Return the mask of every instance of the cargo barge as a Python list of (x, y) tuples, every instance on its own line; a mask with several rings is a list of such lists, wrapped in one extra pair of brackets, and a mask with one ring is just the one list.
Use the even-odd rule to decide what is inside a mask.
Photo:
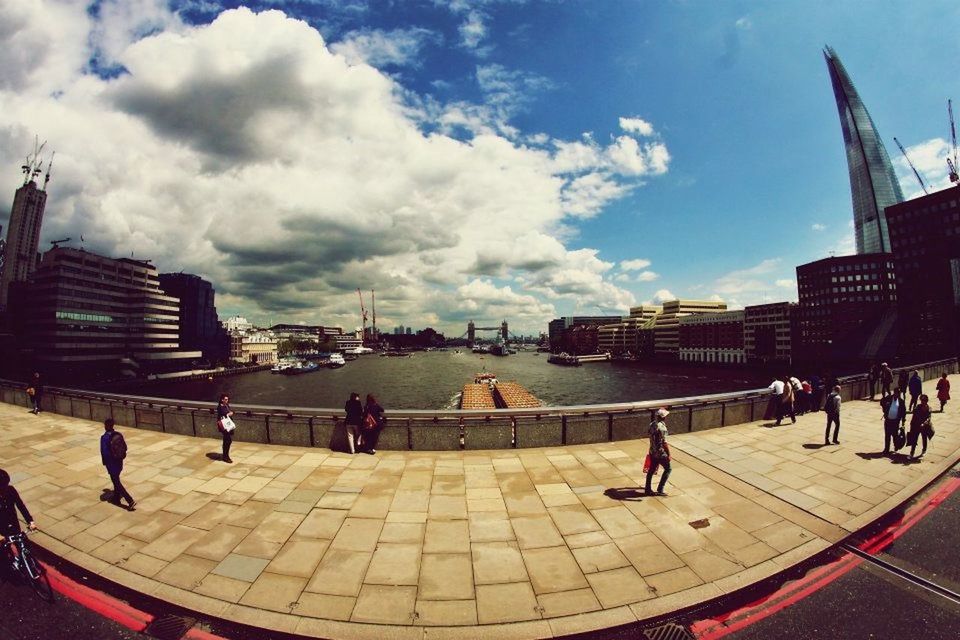
[(506, 408), (533, 408), (542, 406), (541, 402), (523, 386), (515, 382), (499, 382), (493, 373), (477, 373), (473, 384), (464, 384), (460, 400), (460, 409), (469, 410), (501, 409)]

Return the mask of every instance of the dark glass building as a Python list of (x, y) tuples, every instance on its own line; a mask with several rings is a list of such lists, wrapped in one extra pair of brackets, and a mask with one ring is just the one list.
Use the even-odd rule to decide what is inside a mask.
[(886, 207), (903, 201), (903, 194), (880, 136), (873, 122), (843, 65), (832, 48), (827, 47), (824, 51), (839, 114), (847, 160), (851, 187), (857, 254), (882, 253), (891, 251), (884, 211)]
[(202, 351), (204, 357), (212, 363), (229, 359), (229, 338), (218, 318), (215, 302), (215, 290), (211, 283), (197, 275), (184, 273), (164, 273), (159, 276), (160, 288), (168, 295), (179, 298), (180, 347), (185, 349)]

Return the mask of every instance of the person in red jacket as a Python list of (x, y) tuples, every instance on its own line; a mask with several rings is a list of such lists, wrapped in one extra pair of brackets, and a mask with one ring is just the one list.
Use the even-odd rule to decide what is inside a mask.
[(942, 413), (948, 400), (950, 399), (950, 384), (947, 373), (943, 373), (941, 378), (936, 385), (937, 393), (937, 397), (940, 403), (940, 412)]

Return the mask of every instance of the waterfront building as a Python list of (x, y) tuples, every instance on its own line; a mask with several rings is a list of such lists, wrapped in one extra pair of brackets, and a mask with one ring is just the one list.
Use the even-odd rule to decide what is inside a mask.
[(548, 326), (551, 351), (568, 351), (571, 346), (571, 330), (576, 326), (599, 326), (607, 324), (613, 324), (621, 322), (624, 318), (620, 316), (567, 316), (551, 321)]
[(811, 363), (861, 367), (880, 359), (891, 360), (896, 354), (896, 302), (898, 293), (894, 273), (893, 255), (886, 253), (879, 253), (826, 258), (796, 268), (799, 296), (797, 330), (794, 336), (793, 361)]
[(883, 253), (891, 251), (884, 208), (903, 201), (903, 195), (889, 158), (875, 125), (845, 69), (834, 50), (827, 46), (824, 52), (839, 114), (847, 160), (851, 189), (857, 254)]
[(609, 352), (613, 354), (626, 354), (637, 355), (639, 351), (639, 332), (641, 327), (663, 310), (661, 305), (640, 305), (630, 308), (630, 316), (617, 323), (603, 324), (598, 327), (598, 352)]
[(904, 358), (935, 360), (956, 355), (960, 349), (960, 247), (960, 187), (953, 187), (889, 207), (886, 214), (895, 267), (900, 332), (900, 352)]
[(748, 364), (790, 363), (792, 354), (792, 338), (797, 317), (797, 303), (787, 302), (778, 302), (767, 304), (748, 306), (744, 310), (743, 338), (745, 359)]
[(342, 351), (351, 349), (355, 349), (364, 345), (362, 337), (358, 334), (361, 332), (356, 332), (354, 333), (346, 333), (334, 334), (330, 336), (335, 342), (337, 350)]
[(568, 328), (565, 332), (564, 341), (564, 351), (571, 354), (583, 355), (596, 353), (598, 350), (599, 325), (595, 324), (579, 324)]
[(680, 319), (685, 316), (723, 311), (727, 309), (726, 303), (718, 301), (682, 300), (664, 301), (662, 312), (654, 317), (654, 354), (657, 358), (669, 360), (679, 360), (679, 352), (680, 348), (679, 333)]
[(232, 334), (237, 333), (243, 333), (253, 329), (253, 325), (244, 317), (237, 315), (229, 318), (223, 322), (224, 326), (228, 332)]
[(46, 181), (41, 189), (33, 179), (33, 175), (28, 172), (27, 179), (23, 185), (16, 190), (8, 224), (7, 234), (3, 252), (3, 269), (0, 278), (0, 311), (6, 310), (8, 303), (8, 296), (11, 283), (25, 282), (36, 269), (39, 262), (38, 248), (43, 217), (47, 196), (45, 189)]
[(278, 361), (278, 340), (272, 332), (266, 331), (251, 332), (244, 333), (232, 333), (230, 338), (231, 344), (231, 359), (237, 362), (259, 364), (271, 364)]
[(685, 362), (736, 364), (745, 363), (744, 344), (744, 310), (701, 313), (679, 317), (679, 359)]
[(147, 261), (108, 258), (79, 249), (57, 247), (43, 254), (40, 264), (27, 283), (19, 283), (11, 291), (11, 308), (15, 309), (16, 325), (24, 347), (29, 350), (37, 365), (58, 378), (76, 372), (102, 377), (137, 376), (190, 369), (192, 361), (203, 357), (200, 350), (181, 350), (179, 343), (179, 300), (161, 290), (156, 268)]
[(218, 318), (215, 302), (215, 290), (211, 283), (197, 275), (182, 273), (164, 273), (159, 275), (160, 288), (167, 294), (179, 298), (179, 324), (180, 332), (179, 343), (181, 348), (191, 350), (201, 350), (205, 358), (212, 363), (227, 359), (229, 355), (229, 340), (227, 332)]

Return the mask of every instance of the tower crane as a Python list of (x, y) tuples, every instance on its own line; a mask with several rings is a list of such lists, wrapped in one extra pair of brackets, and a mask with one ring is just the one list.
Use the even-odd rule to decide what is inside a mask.
[(69, 242), (72, 238), (69, 237), (61, 239), (52, 241), (49, 243), (51, 244), (53, 249), (55, 249), (59, 248), (59, 245), (63, 243)]
[(894, 136), (894, 140), (919, 182), (921, 187), (925, 194), (929, 194), (929, 193), (923, 180), (919, 173), (911, 161), (904, 148), (897, 138)]
[(949, 170), (949, 178), (952, 183), (956, 183), (960, 182), (960, 175), (958, 175), (958, 155), (955, 124), (952, 107), (952, 100), (948, 99), (948, 112), (951, 135), (951, 145), (946, 162)]
[(360, 301), (360, 306), (362, 322), (362, 340), (366, 343), (367, 333), (367, 312), (364, 305), (362, 293), (359, 287), (357, 291)]
[(375, 291), (371, 288), (372, 312), (372, 326), (371, 335), (373, 342), (379, 342), (376, 326), (376, 320), (375, 297)]

